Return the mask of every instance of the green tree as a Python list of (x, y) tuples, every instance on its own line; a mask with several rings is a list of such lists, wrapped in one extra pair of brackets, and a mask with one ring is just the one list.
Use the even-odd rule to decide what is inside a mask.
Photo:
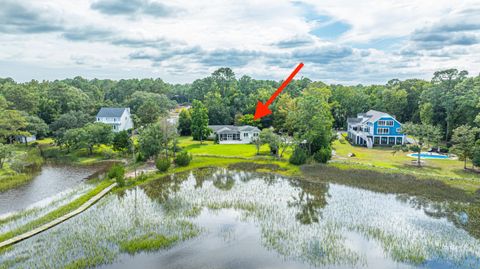
[(278, 156), (279, 152), (280, 143), (281, 143), (280, 137), (276, 134), (274, 133), (272, 128), (266, 128), (261, 131), (261, 132), (259, 136), (263, 144), (268, 144), (270, 149), (270, 153), (275, 156)]
[(427, 103), (422, 104), (420, 108), (420, 117), (421, 123), (426, 124), (432, 124), (432, 120), (434, 116), (434, 114), (433, 107), (431, 103), (427, 102)]
[(405, 123), (402, 127), (402, 133), (411, 136), (414, 142), (414, 145), (410, 147), (411, 150), (417, 153), (417, 165), (421, 167), (421, 155), (422, 149), (427, 146), (437, 143), (441, 138), (441, 133), (440, 128), (432, 125), (423, 124)]
[[(273, 125), (275, 129), (281, 132), (285, 132), (292, 133), (292, 129), (291, 123), (287, 121), (288, 115), (290, 112), (295, 110), (295, 101), (290, 95), (286, 94), (280, 96), (275, 104), (274, 102), (274, 109), (272, 110), (273, 120)], [(253, 116), (252, 119), (253, 121)]]
[(90, 123), (83, 127), (87, 136), (85, 143), (89, 151), (89, 155), (93, 153), (93, 147), (103, 144), (107, 145), (111, 144), (113, 137), (112, 127), (107, 124), (96, 122), (98, 123)]
[(473, 158), (473, 152), (474, 152), (476, 136), (480, 130), (476, 128), (466, 125), (462, 125), (454, 129), (451, 141), (453, 144), (452, 151), (459, 156), (460, 160), (464, 160), (464, 169), (468, 168), (467, 167), (467, 160)]
[(211, 130), (208, 126), (208, 112), (207, 108), (203, 104), (203, 103), (195, 99), (192, 105), (192, 111), (191, 115), (192, 119), (192, 127), (191, 129), (194, 140), (198, 140), (202, 143), (210, 134)]
[(84, 112), (80, 111), (70, 111), (66, 113), (59, 116), (54, 122), (50, 124), (49, 128), (53, 133), (54, 137), (61, 139), (64, 133), (69, 129), (80, 128), (84, 126), (88, 123), (94, 121), (94, 117), (91, 116)]
[(9, 103), (11, 109), (20, 110), (33, 114), (37, 112), (39, 104), (38, 91), (34, 88), (26, 84), (7, 83), (0, 86), (0, 94), (2, 94)]
[(139, 136), (138, 141), (139, 145), (139, 149), (142, 155), (146, 158), (154, 157), (156, 159), (163, 148), (162, 146), (163, 140), (163, 128), (159, 122), (149, 125), (141, 130)]
[(256, 149), (256, 155), (259, 155), (260, 150), (261, 146), (265, 143), (264, 142), (259, 136), (252, 138), (252, 143), (255, 145)]
[(183, 110), (179, 113), (178, 128), (178, 132), (179, 130), (180, 135), (185, 136), (191, 135), (191, 129), (192, 119), (189, 110), (185, 109), (181, 109)]
[(9, 141), (9, 143), (12, 143), (15, 136), (30, 136), (29, 132), (25, 130), (28, 125), (28, 121), (20, 111), (14, 110), (7, 110), (9, 109), (0, 111), (0, 137), (4, 139)]
[(6, 109), (7, 109), (8, 105), (8, 103), (4, 96), (0, 94), (0, 111), (2, 111)]
[(66, 131), (62, 137), (63, 138), (57, 142), (61, 145), (61, 146), (66, 148), (68, 153), (69, 152), (75, 149), (86, 148), (87, 146), (88, 135), (85, 130), (86, 129), (80, 128), (73, 128), (75, 129), (70, 129)]
[(119, 151), (127, 151), (131, 148), (132, 144), (132, 142), (127, 131), (124, 130), (117, 133), (115, 133), (113, 138), (112, 145), (114, 150)]
[(30, 135), (34, 135), (38, 138), (42, 138), (47, 136), (49, 129), (48, 125), (40, 118), (34, 115), (29, 115), (25, 113), (24, 112), (24, 116), (27, 122), (27, 126), (25, 127), (25, 131), (29, 133)]
[(307, 147), (307, 153), (311, 156), (317, 151), (323, 148), (330, 148), (333, 136), (332, 135), (333, 118), (328, 101), (332, 92), (327, 87), (319, 88), (318, 85), (320, 84), (312, 83), (297, 99), (296, 109), (288, 115), (289, 120), (292, 124), (294, 130), (296, 134), (297, 140), (305, 142)]
[(209, 124), (214, 125), (220, 125), (231, 124), (232, 121), (229, 110), (228, 103), (225, 102), (220, 93), (216, 92), (209, 92), (205, 97), (204, 103), (208, 111)]
[(0, 143), (0, 169), (2, 169), (4, 164), (7, 160), (13, 156), (14, 148), (12, 145), (8, 145)]
[(261, 125), (260, 120), (254, 120), (254, 115), (252, 114), (245, 114), (247, 115), (243, 115), (238, 118), (238, 125), (248, 125), (258, 127)]
[(480, 140), (477, 140), (473, 149), (472, 158), (472, 165), (475, 167), (480, 167)]

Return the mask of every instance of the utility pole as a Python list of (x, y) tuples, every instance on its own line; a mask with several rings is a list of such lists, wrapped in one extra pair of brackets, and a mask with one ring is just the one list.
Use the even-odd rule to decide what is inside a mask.
[(133, 160), (132, 158), (134, 169), (134, 174), (135, 180), (137, 176), (136, 161), (135, 150), (134, 139), (135, 129), (133, 129), (132, 132), (131, 138), (132, 154)]

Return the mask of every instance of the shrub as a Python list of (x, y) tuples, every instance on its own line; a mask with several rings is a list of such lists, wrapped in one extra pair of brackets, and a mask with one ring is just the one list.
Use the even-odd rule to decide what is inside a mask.
[(168, 170), (170, 166), (170, 160), (167, 158), (158, 158), (156, 161), (156, 167), (159, 171), (164, 172)]
[(117, 178), (115, 179), (124, 178), (125, 173), (125, 169), (122, 165), (116, 164), (109, 169), (107, 176), (110, 179)]
[(289, 160), (290, 163), (296, 165), (301, 165), (306, 163), (307, 159), (307, 155), (306, 151), (302, 148), (300, 147), (296, 147), (293, 152)]
[(119, 178), (116, 178), (116, 182), (119, 187), (124, 187), (125, 185), (125, 178), (123, 177)]
[(46, 159), (58, 159), (63, 158), (61, 157), (66, 155), (58, 148), (53, 147), (51, 148), (45, 148), (41, 150), (41, 152), (42, 156)]
[(146, 159), (144, 155), (140, 152), (136, 154), (136, 162), (139, 162), (146, 161)]
[(188, 166), (189, 164), (192, 159), (192, 157), (187, 151), (183, 151), (178, 154), (177, 155), (175, 159), (175, 164), (179, 166)]
[(101, 153), (104, 159), (111, 159), (113, 158), (115, 154), (113, 150), (109, 148), (103, 148), (105, 149), (101, 149)]
[(418, 152), (421, 151), (421, 147), (417, 145), (411, 145), (409, 149), (414, 152)]
[(448, 153), (449, 152), (449, 148), (445, 146), (440, 146), (440, 153)]
[(327, 147), (328, 148), (322, 148), (316, 152), (315, 152), (313, 156), (314, 160), (320, 163), (327, 163), (331, 158), (331, 149)]

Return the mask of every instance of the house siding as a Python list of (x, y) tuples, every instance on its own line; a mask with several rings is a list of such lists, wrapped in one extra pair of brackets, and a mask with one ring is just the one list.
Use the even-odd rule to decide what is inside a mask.
[[(400, 132), (401, 128), (401, 124), (393, 117), (387, 113), (371, 110), (366, 113), (361, 113), (357, 115), (357, 118), (350, 118), (347, 125), (348, 127), (347, 131), (349, 140), (354, 144), (370, 147), (378, 145), (385, 146), (389, 146), (403, 144), (406, 142), (406, 136)], [(390, 126), (381, 121), (393, 121), (393, 125)], [(379, 132), (379, 129), (387, 129), (389, 132)]]
[[(383, 117), (374, 123), (374, 130), (373, 135), (378, 136), (403, 136), (403, 134), (399, 132), (397, 132), (397, 129), (401, 128), (401, 124), (397, 122), (394, 118), (390, 117)], [(379, 121), (393, 121), (393, 126), (385, 126), (379, 125)], [(388, 134), (380, 134), (378, 131), (379, 128), (386, 128), (389, 130)]]
[(120, 117), (101, 117), (97, 116), (96, 118), (96, 122), (101, 122), (109, 125), (112, 126), (112, 127), (113, 132), (119, 132), (124, 130), (128, 130), (133, 128), (133, 123), (129, 109), (125, 109)]

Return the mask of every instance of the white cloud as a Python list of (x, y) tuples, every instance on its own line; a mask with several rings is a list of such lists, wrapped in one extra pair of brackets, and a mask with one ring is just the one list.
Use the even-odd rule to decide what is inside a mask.
[[(160, 77), (171, 82), (188, 82), (205, 75), (222, 66), (231, 66), (238, 76), (245, 74), (260, 78), (281, 79), (300, 61), (304, 61), (303, 75), (333, 83), (382, 83), (391, 78), (406, 78), (411, 77), (430, 78), (434, 70), (453, 67), (466, 69), (475, 74), (479, 72), (480, 30), (476, 25), (480, 2), (467, 0), (460, 3), (445, 0), (433, 1), (368, 1), (327, 0), (321, 1), (305, 0), (305, 4), (298, 6), (298, 2), (269, 0), (225, 1), (221, 0), (201, 1), (174, 0), (167, 2), (155, 0), (137, 0), (133, 1), (115, 0), (70, 1), (64, 0), (24, 1), (20, 4), (12, 0), (8, 0), (0, 6), (0, 61), (11, 63), (24, 68), (0, 69), (0, 77), (7, 76), (24, 80), (61, 78), (65, 76), (107, 77), (111, 72), (111, 78), (128, 77)], [(346, 32), (334, 39), (323, 39), (310, 33), (319, 24), (314, 17), (327, 18), (327, 22), (340, 21), (350, 26)], [(389, 48), (376, 42), (386, 38), (398, 43)], [(8, 17), (13, 7), (17, 12)], [(37, 72), (45, 64), (44, 72)]]

